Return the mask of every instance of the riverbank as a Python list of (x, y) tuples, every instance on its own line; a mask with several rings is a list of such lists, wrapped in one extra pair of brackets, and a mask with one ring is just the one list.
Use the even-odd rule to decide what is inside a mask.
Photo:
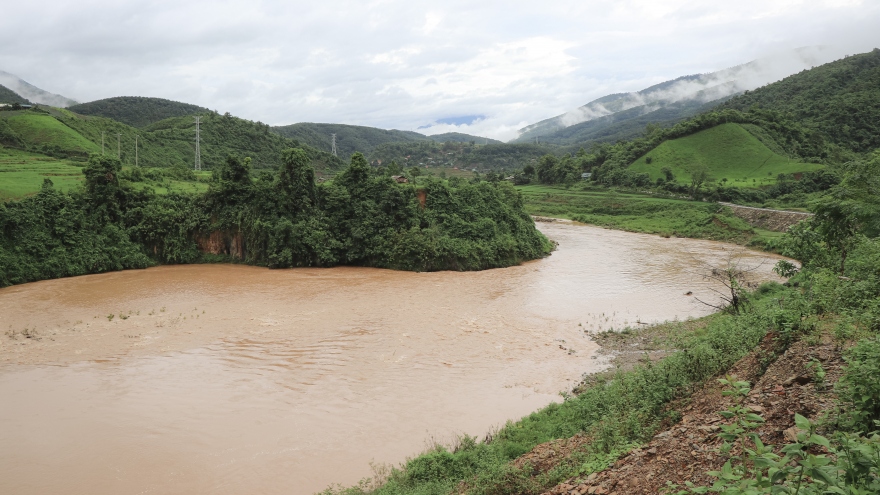
[(653, 195), (577, 185), (572, 187), (539, 185), (517, 186), (523, 197), (525, 211), (534, 216), (566, 219), (606, 228), (659, 235), (663, 237), (681, 237), (724, 241), (774, 252), (782, 233), (751, 226), (727, 207), (718, 204), (689, 200), (685, 198), (661, 197)]

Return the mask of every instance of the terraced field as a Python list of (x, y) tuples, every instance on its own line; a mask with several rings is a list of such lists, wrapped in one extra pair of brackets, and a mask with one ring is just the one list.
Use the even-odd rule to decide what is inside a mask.
[(68, 191), (76, 187), (82, 182), (83, 176), (81, 172), (82, 162), (58, 159), (34, 153), (11, 149), (0, 146), (0, 201), (6, 201), (23, 197), (34, 194), (39, 191), (45, 178), (49, 178), (57, 189)]

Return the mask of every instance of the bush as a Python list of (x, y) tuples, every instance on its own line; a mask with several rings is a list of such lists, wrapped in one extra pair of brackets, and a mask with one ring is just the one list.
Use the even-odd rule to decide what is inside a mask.
[(849, 351), (844, 359), (849, 363), (838, 385), (840, 400), (844, 407), (844, 411), (841, 417), (842, 425), (854, 431), (869, 432), (876, 428), (875, 422), (880, 420), (880, 370), (880, 338), (876, 337), (869, 339), (863, 340)]

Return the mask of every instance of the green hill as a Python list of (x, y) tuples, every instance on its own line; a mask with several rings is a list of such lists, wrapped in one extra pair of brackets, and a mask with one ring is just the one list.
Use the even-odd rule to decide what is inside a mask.
[[(101, 153), (103, 133), (104, 153), (112, 155), (119, 154), (124, 165), (137, 165), (151, 167), (194, 166), (195, 128), (192, 116), (166, 119), (140, 130), (109, 118), (81, 116), (65, 109), (45, 108), (40, 109), (0, 112), (0, 142), (7, 146), (60, 158), (85, 159), (89, 153)], [(273, 168), (277, 166), (281, 150), (302, 145), (296, 141), (284, 138), (269, 131), (269, 126), (230, 116), (221, 116), (212, 112), (201, 116), (201, 155), (203, 168), (210, 169), (224, 162), (229, 154), (252, 157), (252, 168)], [(319, 172), (338, 169), (344, 165), (341, 159), (306, 146), (312, 160), (312, 164)], [(134, 150), (137, 141), (137, 158)]]
[(0, 84), (0, 104), (31, 104), (28, 100), (22, 97), (10, 89)]
[(194, 105), (160, 98), (142, 97), (126, 97), (109, 98), (71, 106), (67, 108), (77, 114), (109, 118), (133, 127), (141, 128), (168, 118), (185, 116), (198, 114), (209, 113), (208, 109)]
[(331, 151), (331, 134), (336, 134), (337, 155), (347, 157), (356, 152), (361, 152), (368, 156), (378, 147), (389, 143), (446, 142), (468, 143), (473, 142), (481, 144), (501, 144), (501, 141), (460, 133), (447, 133), (430, 136), (411, 131), (389, 130), (371, 127), (341, 124), (299, 123), (285, 126), (271, 127), (272, 131), (286, 137), (291, 138), (318, 149)]
[[(252, 122), (226, 114), (221, 116), (213, 112), (201, 115), (201, 158), (206, 167), (211, 168), (223, 163), (229, 154), (252, 157), (251, 166), (255, 168), (273, 168), (278, 167), (282, 149), (301, 146), (308, 151), (317, 170), (339, 169), (345, 167), (342, 159), (332, 156), (329, 152), (319, 150), (299, 140), (286, 138), (271, 131), (270, 126), (257, 122)], [(185, 163), (192, 163), (194, 155), (195, 128), (192, 116), (166, 119), (150, 125), (142, 130), (145, 135), (161, 146), (174, 146), (186, 158)]]
[(512, 170), (533, 162), (543, 155), (553, 152), (554, 148), (545, 145), (523, 144), (495, 144), (483, 145), (481, 141), (469, 140), (465, 142), (448, 141), (442, 143), (430, 141), (394, 142), (376, 146), (368, 156), (371, 162), (385, 164), (395, 161), (403, 166), (456, 167), (463, 169), (475, 168), (482, 171), (488, 169), (497, 170), (501, 169)]
[(720, 107), (744, 111), (755, 107), (780, 113), (819, 133), (832, 142), (844, 148), (861, 153), (880, 148), (880, 48), (870, 52), (847, 57), (788, 77), (782, 80), (731, 99)]
[(100, 146), (86, 138), (76, 131), (54, 117), (46, 113), (31, 111), (17, 111), (13, 112), (5, 112), (1, 117), (11, 131), (33, 151), (49, 152), (55, 154), (62, 153), (67, 156), (85, 158), (91, 153), (100, 151)]
[(793, 174), (821, 169), (823, 165), (799, 162), (776, 153), (749, 132), (744, 125), (728, 123), (715, 126), (684, 137), (665, 141), (637, 160), (629, 167), (631, 171), (648, 173), (652, 180), (665, 176), (661, 171), (664, 167), (670, 169), (678, 182), (691, 182), (691, 171), (694, 167), (705, 166), (711, 180), (728, 179), (730, 185), (754, 186), (774, 183), (779, 174)]

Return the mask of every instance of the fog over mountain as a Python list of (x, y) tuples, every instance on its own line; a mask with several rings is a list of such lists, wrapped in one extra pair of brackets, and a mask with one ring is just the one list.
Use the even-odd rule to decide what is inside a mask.
[(76, 104), (77, 102), (66, 97), (43, 90), (31, 84), (12, 74), (0, 70), (0, 84), (6, 87), (26, 99), (34, 103), (47, 105), (64, 108)]
[(834, 60), (842, 56), (836, 48), (825, 46), (813, 46), (779, 53), (716, 72), (684, 76), (649, 87), (640, 91), (607, 95), (563, 114), (519, 129), (516, 141), (528, 141), (580, 123), (615, 114), (638, 107), (643, 107), (638, 114), (646, 114), (678, 102), (687, 101), (703, 104), (718, 100), (780, 80), (790, 75)]

